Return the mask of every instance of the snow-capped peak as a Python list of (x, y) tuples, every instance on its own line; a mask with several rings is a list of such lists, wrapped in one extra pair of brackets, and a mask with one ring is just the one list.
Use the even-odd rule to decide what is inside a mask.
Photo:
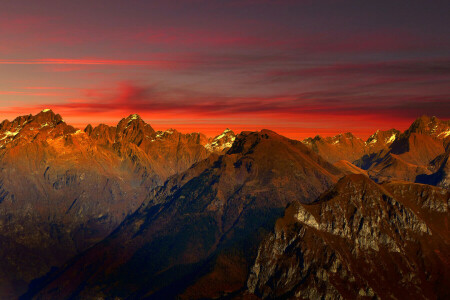
[(215, 137), (212, 141), (212, 142), (205, 145), (206, 148), (211, 151), (222, 151), (223, 149), (230, 148), (235, 140), (237, 138), (236, 137), (233, 131), (228, 128), (226, 128), (223, 132), (223, 133)]

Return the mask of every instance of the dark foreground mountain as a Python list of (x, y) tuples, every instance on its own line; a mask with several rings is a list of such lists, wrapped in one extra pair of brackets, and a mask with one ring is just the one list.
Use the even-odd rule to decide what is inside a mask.
[(151, 190), (160, 185), (170, 176), (187, 169), (195, 162), (202, 160), (215, 151), (214, 147), (206, 148), (208, 139), (200, 133), (182, 134), (174, 130), (157, 132), (136, 115), (121, 120), (117, 126), (100, 125), (94, 128), (88, 126), (85, 131), (78, 130), (65, 123), (61, 117), (50, 110), (45, 110), (34, 116), (28, 115), (19, 117), (12, 121), (3, 121), (0, 125), (0, 299), (16, 297), (25, 292), (30, 281), (47, 273), (54, 266), (59, 266), (69, 259), (107, 236), (130, 214), (138, 208)]
[(165, 184), (149, 197), (138, 211), (128, 218), (106, 239), (71, 261), (64, 267), (38, 282), (26, 297), (35, 296), (39, 299), (94, 298), (165, 298), (177, 296), (181, 298), (209, 298), (222, 296), (244, 289), (250, 267), (256, 256), (259, 243), (281, 215), (287, 203), (294, 201), (309, 203), (334, 184), (341, 175), (340, 171), (298, 141), (290, 140), (267, 130), (259, 132), (244, 132), (237, 137), (231, 148), (222, 156), (212, 155), (208, 159), (198, 163), (185, 172), (169, 179)]
[(327, 299), (448, 299), (450, 295), (448, 288), (450, 284), (450, 246), (448, 205), (450, 196), (448, 191), (427, 185), (401, 182), (394, 182), (378, 185), (363, 175), (348, 175), (339, 181), (335, 187), (311, 204), (302, 204), (296, 201), (286, 209), (285, 216), (277, 221), (274, 232), (268, 236), (260, 246), (258, 255), (248, 280), (248, 293), (262, 298)]

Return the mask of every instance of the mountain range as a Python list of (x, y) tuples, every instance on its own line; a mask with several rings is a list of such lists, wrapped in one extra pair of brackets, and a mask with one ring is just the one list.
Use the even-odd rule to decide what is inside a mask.
[(0, 294), (1, 298), (44, 299), (188, 299), (211, 298), (237, 299), (246, 298), (398, 298), (408, 297), (431, 299), (448, 297), (450, 240), (448, 227), (450, 122), (424, 116), (417, 119), (404, 133), (397, 130), (378, 131), (364, 141), (348, 133), (329, 138), (315, 137), (300, 141), (289, 139), (269, 130), (236, 134), (228, 129), (216, 137), (209, 138), (200, 133), (183, 134), (173, 129), (156, 131), (136, 114), (123, 119), (116, 126), (100, 125), (79, 130), (65, 123), (61, 116), (44, 109), (40, 114), (23, 116), (0, 123)]

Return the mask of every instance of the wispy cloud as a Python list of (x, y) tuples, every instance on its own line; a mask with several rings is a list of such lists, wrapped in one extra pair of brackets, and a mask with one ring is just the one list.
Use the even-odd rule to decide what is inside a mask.
[(393, 96), (377, 95), (367, 95), (364, 102), (355, 94), (330, 90), (331, 91), (319, 91), (296, 94), (282, 94), (264, 97), (249, 96), (243, 97), (226, 97), (215, 94), (204, 94), (188, 90), (166, 90), (156, 85), (150, 86), (140, 85), (133, 82), (119, 82), (116, 86), (83, 90), (81, 97), (73, 98), (64, 103), (53, 104), (49, 103), (46, 105), (75, 114), (89, 114), (115, 112), (141, 113), (150, 114), (155, 113), (193, 115), (205, 117), (222, 116), (268, 116), (281, 121), (285, 118), (298, 118), (304, 116), (321, 118), (326, 117), (358, 116), (410, 118), (426, 113), (450, 119), (450, 93), (430, 96), (413, 96), (406, 94), (401, 94)]

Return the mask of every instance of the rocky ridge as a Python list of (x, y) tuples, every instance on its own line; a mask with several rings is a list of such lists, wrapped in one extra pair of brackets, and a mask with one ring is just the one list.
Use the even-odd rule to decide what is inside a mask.
[(188, 169), (193, 164), (206, 158), (214, 151), (205, 148), (208, 139), (200, 133), (182, 134), (173, 129), (158, 133), (136, 114), (123, 119), (115, 126), (101, 125), (94, 127), (88, 125), (84, 130), (78, 130), (64, 122), (63, 118), (48, 108), (35, 115), (27, 115), (18, 117), (12, 121), (4, 120), (0, 126), (0, 296), (4, 299), (14, 298), (24, 292), (32, 279), (45, 275), (52, 267), (56, 267), (101, 240), (114, 230), (126, 217), (137, 209), (152, 190), (163, 183), (168, 177)]
[(311, 204), (303, 204), (295, 202), (286, 209), (285, 216), (277, 221), (274, 232), (267, 237), (261, 245), (247, 283), (249, 293), (262, 298), (337, 299), (364, 299), (368, 297), (373, 299), (396, 298), (430, 299), (445, 298), (449, 295), (446, 287), (450, 282), (448, 254), (450, 250), (448, 230), (448, 218), (448, 207), (450, 196), (448, 191), (432, 186), (400, 182), (395, 182), (379, 185), (363, 175), (348, 175), (339, 181), (335, 187)]

